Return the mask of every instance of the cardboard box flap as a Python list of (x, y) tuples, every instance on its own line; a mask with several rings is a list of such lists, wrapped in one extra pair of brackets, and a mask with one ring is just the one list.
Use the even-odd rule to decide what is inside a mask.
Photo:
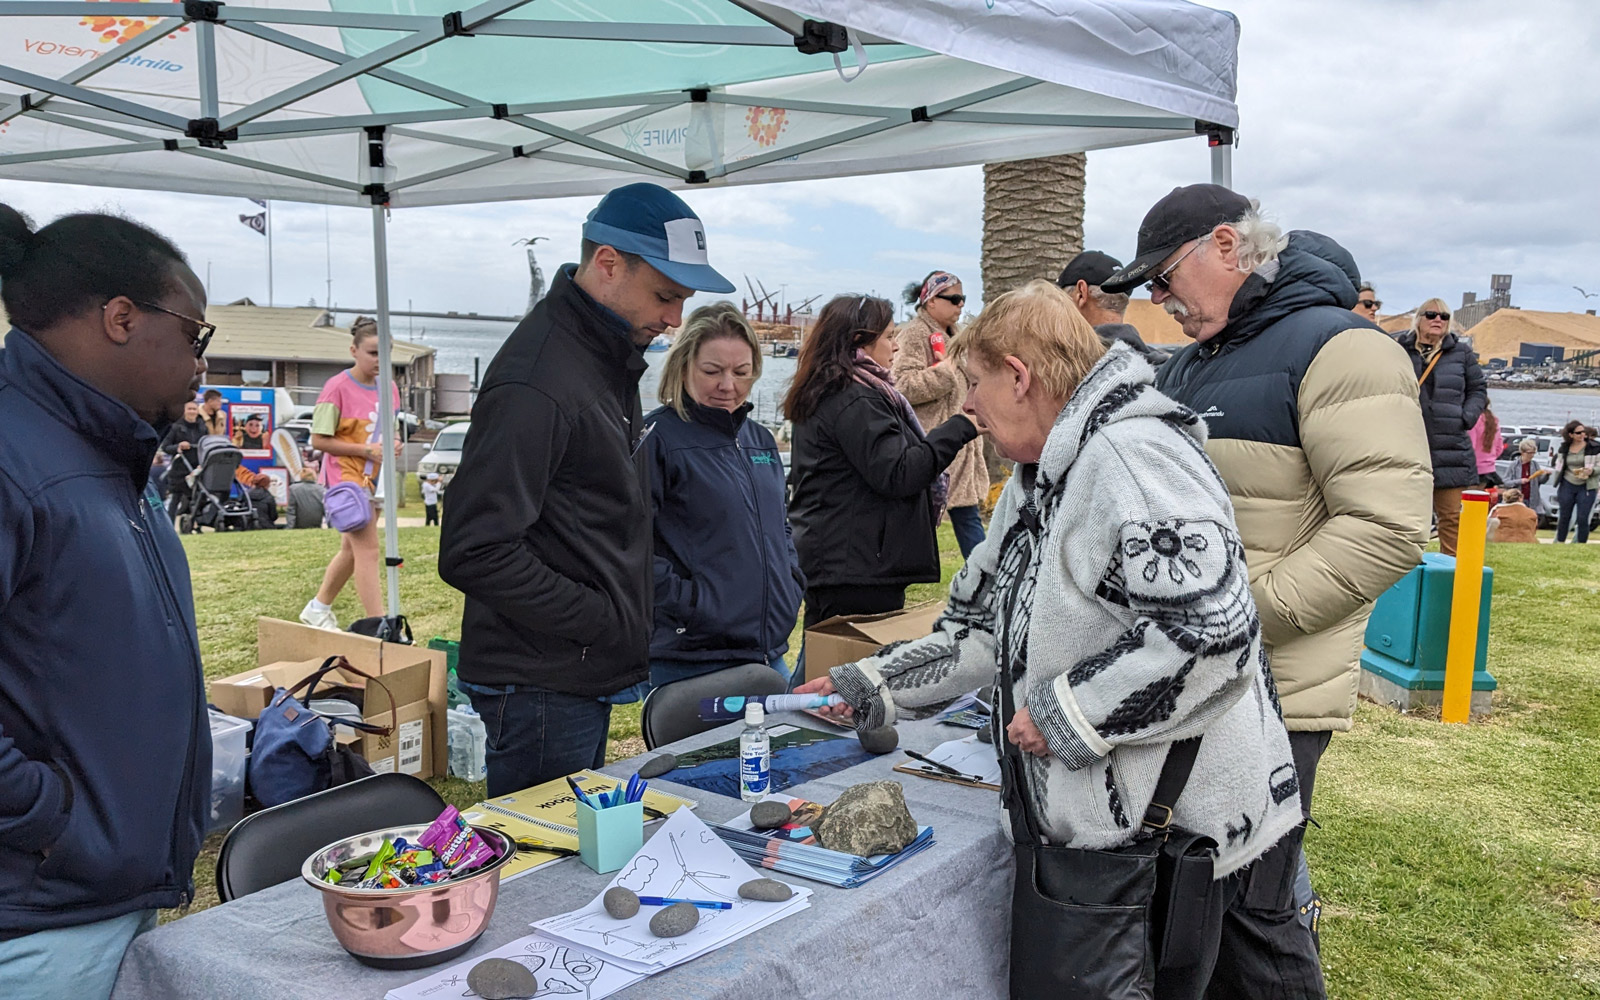
[(877, 643), (880, 647), (896, 641), (919, 638), (931, 632), (933, 624), (945, 609), (945, 601), (931, 601), (901, 611), (872, 615), (836, 616), (818, 624), (808, 631), (828, 635)]

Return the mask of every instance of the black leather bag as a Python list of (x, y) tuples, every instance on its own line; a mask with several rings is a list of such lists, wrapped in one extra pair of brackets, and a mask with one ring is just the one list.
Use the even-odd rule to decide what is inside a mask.
[(1138, 839), (1120, 848), (1097, 850), (1048, 845), (1028, 798), (1023, 753), (1003, 735), (1016, 709), (1004, 669), (997, 685), (1000, 694), (1003, 794), (1012, 829), (1016, 867), (1012, 906), (1010, 993), (1012, 1000), (1067, 998), (1074, 1000), (1150, 1000), (1158, 996), (1158, 978), (1177, 983), (1188, 969), (1200, 966), (1218, 889), (1212, 880), (1214, 840), (1171, 826), (1172, 810), (1185, 786), (1200, 744), (1199, 737), (1172, 744)]
[(413, 634), (405, 615), (396, 615), (364, 618), (352, 622), (347, 631), (380, 639), (382, 641), (401, 644), (414, 644)]

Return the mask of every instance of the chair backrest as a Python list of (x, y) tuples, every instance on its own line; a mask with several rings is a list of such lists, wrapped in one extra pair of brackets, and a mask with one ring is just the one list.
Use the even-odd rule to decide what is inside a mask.
[(335, 787), (246, 816), (229, 831), (221, 847), (216, 866), (216, 884), (220, 900), (226, 902), (297, 877), (307, 856), (336, 840), (387, 827), (430, 823), (445, 809), (445, 802), (426, 782), (406, 774), (383, 773)]
[(663, 685), (654, 689), (648, 694), (642, 707), (641, 728), (647, 748), (651, 749), (726, 724), (718, 721), (706, 722), (699, 718), (700, 701), (705, 698), (745, 695), (783, 694), (788, 688), (788, 680), (766, 664), (750, 663)]

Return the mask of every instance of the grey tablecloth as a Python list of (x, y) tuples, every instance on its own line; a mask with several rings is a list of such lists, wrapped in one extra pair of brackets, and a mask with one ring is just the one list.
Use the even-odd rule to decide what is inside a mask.
[[(815, 891), (809, 909), (691, 962), (656, 975), (615, 995), (628, 1000), (797, 996), (883, 1000), (938, 997), (1005, 997), (1012, 855), (999, 826), (997, 793), (890, 772), (905, 756), (895, 752), (790, 790), (814, 801), (829, 802), (850, 784), (890, 777), (900, 780), (916, 820), (934, 827), (936, 845), (861, 887), (847, 890), (780, 875)], [(340, 949), (325, 921), (318, 891), (295, 880), (164, 925), (134, 940), (121, 967), (112, 1000), (375, 998), (425, 973), (380, 971), (360, 964)], [(490, 925), (468, 955), (483, 954), (530, 932), (529, 922), (586, 905), (610, 880), (571, 858), (504, 885)], [(923, 751), (966, 732), (929, 721), (900, 723), (901, 745)], [(708, 822), (728, 820), (745, 808), (735, 799), (670, 785), (670, 774), (656, 781), (700, 801), (695, 813)], [(738, 723), (681, 742), (672, 749), (704, 746), (738, 733)], [(616, 776), (632, 773), (637, 759), (605, 768)], [(816, 726), (805, 716), (775, 718)]]

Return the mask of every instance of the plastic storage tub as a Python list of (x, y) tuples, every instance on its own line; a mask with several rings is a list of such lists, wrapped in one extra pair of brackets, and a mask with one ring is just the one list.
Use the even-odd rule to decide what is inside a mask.
[(227, 830), (243, 818), (247, 752), (246, 748), (247, 736), (253, 725), (252, 721), (235, 718), (211, 709), (209, 714), (213, 753), (208, 834)]

